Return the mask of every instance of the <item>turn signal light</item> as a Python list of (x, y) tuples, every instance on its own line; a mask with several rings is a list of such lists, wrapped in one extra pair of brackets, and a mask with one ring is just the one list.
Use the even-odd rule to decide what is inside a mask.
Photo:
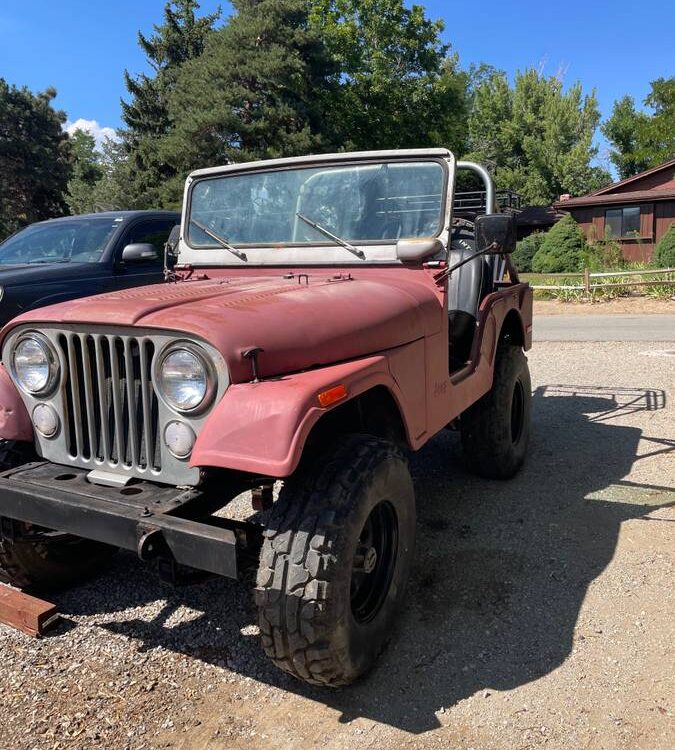
[(346, 397), (348, 394), (347, 388), (344, 384), (340, 384), (318, 394), (318, 400), (320, 405), (325, 408)]

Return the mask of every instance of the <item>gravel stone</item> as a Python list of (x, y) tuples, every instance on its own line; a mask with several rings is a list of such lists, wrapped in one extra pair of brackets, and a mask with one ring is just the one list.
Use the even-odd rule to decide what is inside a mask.
[[(522, 474), (506, 483), (477, 479), (464, 471), (457, 433), (445, 431), (410, 459), (418, 497), (418, 552), (407, 604), (389, 646), (372, 675), (351, 688), (333, 691), (310, 688), (271, 668), (259, 646), (250, 592), (243, 583), (214, 579), (190, 588), (167, 589), (131, 554), (120, 552), (104, 576), (54, 597), (66, 621), (46, 638), (36, 641), (0, 625), (0, 749), (20, 750), (181, 748), (238, 749), (456, 748), (460, 750), (559, 748), (670, 750), (675, 744), (672, 713), (673, 679), (673, 501), (675, 497), (675, 359), (647, 355), (669, 344), (613, 343), (538, 343), (529, 355), (534, 389), (534, 429), (530, 457)], [(238, 518), (251, 515), (250, 498), (243, 495), (236, 503)]]

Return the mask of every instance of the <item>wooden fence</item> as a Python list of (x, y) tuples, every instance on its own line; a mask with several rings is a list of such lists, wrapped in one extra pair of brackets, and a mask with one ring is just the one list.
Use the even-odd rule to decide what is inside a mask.
[[(531, 284), (533, 290), (565, 290), (569, 291), (580, 290), (590, 294), (593, 290), (600, 289), (653, 286), (675, 286), (675, 278), (668, 278), (641, 280), (632, 281), (630, 277), (659, 276), (675, 276), (675, 267), (666, 269), (651, 269), (628, 271), (592, 272), (588, 269), (577, 273), (553, 273), (544, 275), (553, 278), (578, 278), (582, 279), (582, 284), (567, 284), (553, 285)], [(622, 279), (615, 282), (592, 283), (593, 279)]]

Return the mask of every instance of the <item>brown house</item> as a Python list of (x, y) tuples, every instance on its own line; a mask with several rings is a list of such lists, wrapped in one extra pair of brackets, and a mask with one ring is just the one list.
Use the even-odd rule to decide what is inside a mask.
[(591, 194), (577, 198), (561, 196), (561, 200), (553, 204), (554, 209), (569, 212), (581, 226), (589, 240), (600, 240), (609, 235), (618, 239), (621, 243), (624, 258), (631, 261), (645, 262), (650, 260), (656, 244), (675, 220), (675, 158), (656, 167), (605, 187)]

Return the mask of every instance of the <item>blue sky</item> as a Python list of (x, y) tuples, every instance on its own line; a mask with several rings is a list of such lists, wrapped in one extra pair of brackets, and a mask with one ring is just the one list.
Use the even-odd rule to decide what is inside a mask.
[[(462, 66), (485, 61), (513, 75), (517, 69), (540, 65), (548, 75), (563, 70), (566, 84), (580, 79), (585, 91), (596, 88), (602, 114), (607, 116), (615, 99), (631, 93), (640, 103), (649, 90), (649, 82), (657, 77), (675, 75), (675, 48), (672, 41), (675, 24), (675, 3), (595, 0), (559, 2), (525, 0), (515, 3), (491, 0), (464, 2), (429, 0), (425, 4), (429, 16), (446, 20), (445, 37), (459, 53)], [(116, 0), (102, 4), (91, 0), (23, 0), (0, 0), (0, 76), (12, 83), (40, 90), (52, 85), (59, 91), (56, 104), (67, 112), (70, 121), (94, 120), (102, 127), (116, 128), (121, 125), (119, 100), (125, 93), (122, 74), (125, 68), (137, 73), (147, 69), (135, 39), (138, 29), (150, 34), (153, 23), (161, 22), (164, 0)], [(219, 5), (217, 0), (202, 0), (202, 10), (207, 13)], [(221, 3), (227, 12), (230, 4)]]

